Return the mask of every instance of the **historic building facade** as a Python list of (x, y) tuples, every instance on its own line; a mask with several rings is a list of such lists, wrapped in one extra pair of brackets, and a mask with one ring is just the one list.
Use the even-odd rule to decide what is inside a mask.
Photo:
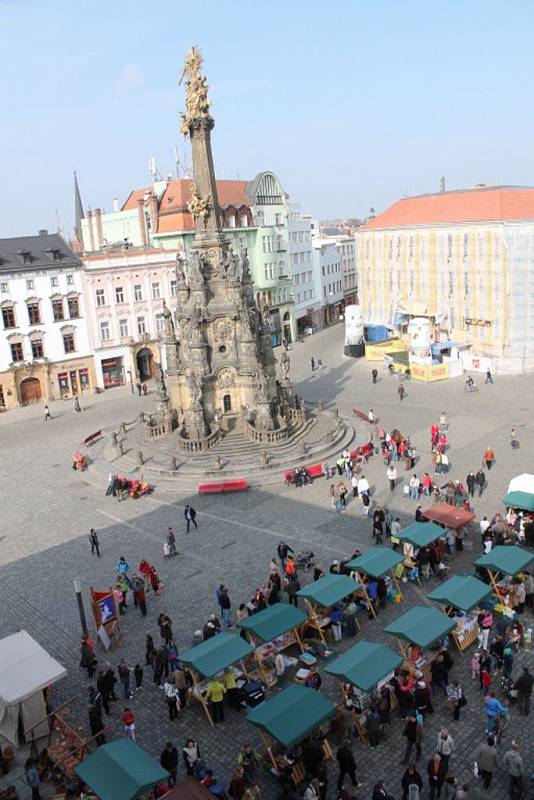
[(59, 235), (41, 231), (39, 235), (4, 239), (0, 239), (0, 301), (1, 317), (0, 340), (0, 408), (7, 409), (44, 400), (68, 398), (91, 391), (95, 385), (93, 358), (87, 330), (85, 304), (83, 293), (82, 264)]
[(471, 344), (473, 353), (496, 359), (500, 370), (534, 369), (534, 230), (534, 188), (506, 186), (480, 186), (473, 189), (454, 191), (403, 199), (365, 224), (357, 235), (358, 251), (359, 294), (364, 322), (386, 325), (393, 329), (403, 328), (411, 317), (427, 317), (431, 321), (435, 337)]

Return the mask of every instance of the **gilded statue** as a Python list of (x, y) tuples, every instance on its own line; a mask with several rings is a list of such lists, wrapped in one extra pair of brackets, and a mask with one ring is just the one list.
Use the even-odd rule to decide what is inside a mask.
[(209, 109), (212, 103), (208, 98), (208, 91), (209, 87), (201, 71), (203, 60), (202, 55), (198, 47), (194, 46), (187, 53), (181, 78), (180, 83), (185, 79), (186, 99), (186, 112), (181, 114), (182, 123), (181, 130), (184, 135), (188, 135), (190, 131), (190, 124), (196, 119), (203, 118), (207, 119), (210, 118)]
[(188, 209), (195, 221), (200, 218), (205, 225), (210, 215), (211, 207), (211, 200), (209, 195), (202, 197), (198, 192), (193, 184), (191, 184), (191, 198), (187, 204)]

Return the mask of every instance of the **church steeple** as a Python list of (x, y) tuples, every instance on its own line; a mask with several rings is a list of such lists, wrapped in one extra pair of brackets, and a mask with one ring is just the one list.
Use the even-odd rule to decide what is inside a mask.
[(74, 244), (78, 252), (83, 248), (82, 221), (84, 216), (83, 205), (79, 188), (76, 171), (74, 171), (74, 238)]

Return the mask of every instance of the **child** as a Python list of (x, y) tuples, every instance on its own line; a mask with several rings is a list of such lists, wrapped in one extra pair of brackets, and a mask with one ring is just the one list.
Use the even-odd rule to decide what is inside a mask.
[(480, 654), (477, 652), (475, 652), (471, 660), (471, 667), (472, 679), (480, 679)]
[(143, 670), (139, 663), (137, 663), (134, 668), (134, 673), (136, 685), (136, 691), (140, 691), (142, 689), (143, 675)]
[(491, 682), (491, 672), (487, 669), (483, 669), (480, 674), (480, 678), (481, 686), (484, 696), (486, 695), (489, 689)]
[(128, 707), (126, 707), (122, 716), (122, 721), (126, 735), (130, 737), (134, 742), (136, 741), (135, 728), (136, 730), (135, 722), (135, 718), (133, 713)]

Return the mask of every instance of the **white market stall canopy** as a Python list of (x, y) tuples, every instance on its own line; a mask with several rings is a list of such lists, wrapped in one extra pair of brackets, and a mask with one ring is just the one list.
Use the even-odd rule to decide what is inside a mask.
[[(47, 715), (42, 690), (66, 675), (67, 671), (25, 631), (21, 630), (0, 640), (0, 733), (18, 747), (19, 719), (22, 715), (22, 728), (26, 731)], [(45, 722), (44, 732), (36, 731), (36, 738), (49, 732)]]
[(508, 494), (515, 492), (521, 492), (534, 495), (534, 474), (523, 473), (510, 481), (508, 489)]

